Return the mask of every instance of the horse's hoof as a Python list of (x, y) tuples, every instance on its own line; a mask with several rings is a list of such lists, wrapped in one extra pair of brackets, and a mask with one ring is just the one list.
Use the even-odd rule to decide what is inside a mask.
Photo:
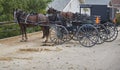
[(43, 35), (42, 39), (46, 38), (44, 37)]
[(27, 42), (27, 40), (24, 40), (24, 42)]
[(24, 40), (20, 40), (20, 42), (24, 42)]

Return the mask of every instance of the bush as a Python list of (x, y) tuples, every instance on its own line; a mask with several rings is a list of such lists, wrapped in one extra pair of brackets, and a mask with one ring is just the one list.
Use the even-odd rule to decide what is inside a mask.
[(1, 25), (0, 28), (0, 39), (8, 37), (15, 36), (20, 34), (18, 25), (16, 24), (12, 24), (10, 25)]
[[(20, 28), (18, 24), (10, 24), (8, 25), (0, 25), (0, 39), (9, 37), (16, 36), (22, 34), (20, 32)], [(27, 28), (27, 33), (32, 33), (33, 32), (40, 31), (41, 30), (40, 26), (35, 26), (37, 27), (33, 27)]]

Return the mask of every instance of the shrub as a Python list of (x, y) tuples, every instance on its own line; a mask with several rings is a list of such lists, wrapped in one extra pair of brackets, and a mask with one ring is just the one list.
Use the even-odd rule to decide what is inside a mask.
[[(8, 24), (10, 25), (6, 24), (8, 25), (0, 25), (0, 39), (9, 37), (16, 36), (22, 34), (20, 32), (20, 28), (18, 24)], [(37, 27), (33, 27), (27, 28), (27, 33), (32, 33), (33, 32), (40, 31), (41, 30), (40, 26), (35, 26)]]

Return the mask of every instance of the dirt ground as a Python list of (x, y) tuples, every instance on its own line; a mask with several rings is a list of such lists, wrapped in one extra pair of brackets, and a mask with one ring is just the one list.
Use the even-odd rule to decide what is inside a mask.
[(61, 45), (55, 45), (57, 46), (52, 45), (49, 43), (46, 45), (43, 44), (44, 39), (41, 39), (41, 32), (38, 32), (34, 33), (28, 34), (29, 38), (28, 42), (20, 42), (21, 36), (19, 36), (3, 39), (0, 40), (0, 70), (120, 70), (120, 33), (116, 40), (112, 42), (106, 42), (100, 45), (97, 45), (90, 48), (85, 47), (81, 46), (78, 42), (69, 42), (65, 44)]

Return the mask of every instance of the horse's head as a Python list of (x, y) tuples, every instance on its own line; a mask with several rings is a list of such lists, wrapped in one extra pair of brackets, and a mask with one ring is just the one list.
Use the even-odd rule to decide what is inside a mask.
[(20, 19), (20, 17), (24, 12), (23, 11), (19, 9), (15, 9), (14, 12), (14, 19), (16, 22), (19, 17)]
[(47, 14), (46, 16), (49, 18), (50, 21), (55, 21), (57, 16), (57, 10), (55, 10), (55, 9), (50, 7), (49, 9), (48, 7)]
[(58, 11), (53, 8), (49, 8), (47, 11), (48, 14), (53, 14), (58, 13), (56, 12)]

